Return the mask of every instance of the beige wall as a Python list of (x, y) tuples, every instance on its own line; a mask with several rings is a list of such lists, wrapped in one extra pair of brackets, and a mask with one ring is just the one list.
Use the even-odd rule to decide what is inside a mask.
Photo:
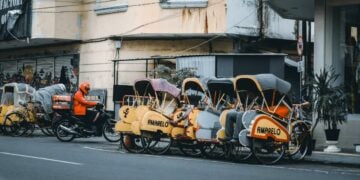
[[(82, 39), (89, 39), (101, 37), (106, 37), (112, 35), (118, 35), (144, 33), (221, 33), (225, 32), (226, 24), (226, 13), (225, 0), (209, 0), (208, 8), (198, 8), (188, 9), (184, 8), (176, 9), (162, 9), (158, 3), (152, 4), (150, 5), (136, 6), (135, 5), (153, 2), (158, 2), (158, 0), (130, 0), (127, 12), (116, 13), (104, 15), (98, 15), (93, 11), (82, 13)], [(93, 9), (96, 5), (94, 4), (84, 6), (84, 9)]]
[(82, 1), (67, 1), (45, 0), (33, 0), (32, 9), (33, 7), (32, 20), (32, 33), (31, 38), (46, 38), (67, 39), (80, 40), (81, 15), (82, 5), (79, 3)]

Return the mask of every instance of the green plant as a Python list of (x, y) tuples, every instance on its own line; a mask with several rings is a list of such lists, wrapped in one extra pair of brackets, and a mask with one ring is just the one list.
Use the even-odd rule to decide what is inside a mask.
[(167, 80), (171, 83), (178, 85), (176, 86), (181, 86), (183, 80), (189, 77), (196, 77), (195, 73), (195, 69), (191, 68), (185, 68), (177, 70), (174, 70), (167, 66), (160, 64), (162, 65), (159, 65), (153, 70), (151, 75), (156, 77), (159, 78), (163, 78)]
[(317, 125), (318, 122), (323, 122), (327, 129), (337, 129), (338, 124), (341, 124), (346, 121), (345, 117), (346, 113), (346, 95), (343, 90), (342, 86), (334, 86), (335, 82), (339, 77), (339, 73), (338, 75), (332, 67), (328, 69), (322, 69), (318, 75), (317, 73), (313, 79), (313, 88), (314, 96), (312, 101), (314, 110), (317, 115), (313, 128)]

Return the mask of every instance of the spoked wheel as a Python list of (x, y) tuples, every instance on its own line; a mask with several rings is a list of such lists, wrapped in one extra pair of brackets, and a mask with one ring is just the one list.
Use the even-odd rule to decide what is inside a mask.
[(4, 122), (3, 130), (6, 135), (15, 136), (21, 136), (25, 134), (28, 130), (29, 126), (29, 124), (25, 119), (20, 113), (19, 113), (14, 112), (7, 115), (6, 116)]
[[(304, 134), (302, 135), (293, 135), (296, 137), (291, 137), (291, 139), (289, 143), (288, 155), (290, 159), (297, 161), (302, 161), (310, 149), (310, 135), (308, 134)], [(293, 136), (292, 134), (291, 136)]]
[(66, 119), (62, 119), (64, 120), (59, 121), (55, 129), (55, 134), (58, 140), (62, 142), (68, 142), (72, 141), (75, 137), (75, 134), (69, 132), (64, 129), (68, 129), (72, 130), (73, 128), (73, 123)]
[(164, 154), (168, 152), (172, 144), (172, 140), (173, 141), (171, 137), (150, 137), (152, 138), (143, 137), (143, 144), (146, 148), (151, 154), (160, 155)]
[(268, 165), (277, 163), (277, 162), (281, 160), (285, 153), (285, 144), (280, 142), (275, 142), (274, 140), (270, 139), (266, 140), (258, 139), (254, 138), (252, 144), (252, 151), (255, 157), (260, 163)]
[(193, 157), (197, 157), (201, 155), (201, 152), (200, 147), (197, 141), (177, 141), (177, 142), (179, 149), (184, 155)]
[(29, 137), (30, 136), (34, 133), (35, 129), (35, 125), (31, 123), (25, 122), (26, 130), (22, 135), (23, 136)]
[(215, 159), (221, 158), (225, 156), (226, 152), (225, 154), (226, 151), (224, 146), (216, 143), (217, 144), (211, 143), (207, 143), (207, 142), (205, 143), (201, 143), (200, 148), (202, 155), (203, 155), (208, 158)]
[(40, 129), (43, 134), (47, 136), (54, 136), (53, 128), (51, 126), (49, 127), (40, 127)]
[(106, 123), (104, 123), (103, 130), (102, 130), (104, 138), (109, 142), (119, 142), (121, 138), (119, 134), (114, 131), (114, 124)]
[(248, 160), (252, 157), (252, 152), (250, 147), (241, 146), (240, 144), (231, 144), (227, 147), (230, 149), (228, 149), (231, 159), (235, 161), (236, 162), (242, 162)]
[(141, 153), (145, 151), (146, 147), (147, 146), (142, 146), (146, 143), (142, 142), (143, 140), (140, 136), (128, 134), (121, 134), (120, 137), (120, 141), (123, 146), (128, 152), (133, 153)]

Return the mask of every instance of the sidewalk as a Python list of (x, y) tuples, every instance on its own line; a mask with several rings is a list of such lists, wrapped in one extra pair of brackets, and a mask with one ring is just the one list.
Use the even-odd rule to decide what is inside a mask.
[(351, 166), (355, 166), (360, 168), (360, 153), (328, 153), (321, 151), (313, 151), (312, 155), (311, 156), (307, 156), (305, 157), (305, 161), (307, 161), (325, 164), (335, 164)]

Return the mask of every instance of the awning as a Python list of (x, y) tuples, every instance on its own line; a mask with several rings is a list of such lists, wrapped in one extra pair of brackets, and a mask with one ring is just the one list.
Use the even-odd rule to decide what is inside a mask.
[(314, 20), (315, 4), (315, 0), (267, 0), (268, 4), (280, 15), (284, 18), (290, 19), (305, 20), (309, 20), (313, 21)]

